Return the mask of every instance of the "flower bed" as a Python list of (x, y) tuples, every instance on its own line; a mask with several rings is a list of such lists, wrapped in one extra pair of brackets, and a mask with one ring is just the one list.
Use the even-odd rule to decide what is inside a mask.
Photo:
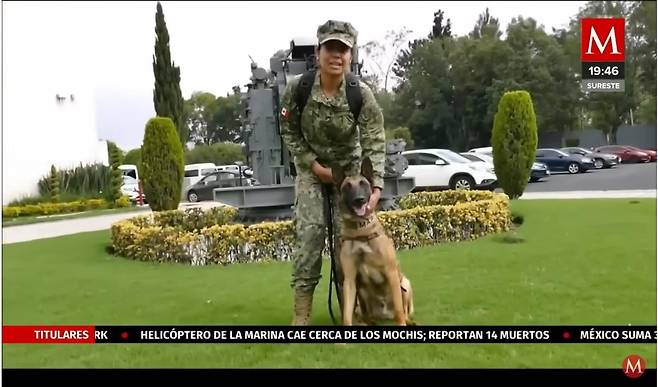
[[(178, 210), (162, 212), (136, 217), (115, 223), (112, 227), (112, 241), (115, 252), (124, 257), (145, 261), (176, 262), (194, 265), (223, 264), (291, 259), (294, 245), (294, 230), (292, 221), (266, 222), (253, 225), (233, 224), (238, 211), (230, 207), (217, 207), (204, 212), (198, 209), (182, 211)], [(446, 242), (474, 239), (485, 235), (509, 230), (511, 219), (507, 196), (486, 191), (447, 191), (413, 193), (400, 200), (401, 210), (377, 213), (378, 217), (399, 250)]]

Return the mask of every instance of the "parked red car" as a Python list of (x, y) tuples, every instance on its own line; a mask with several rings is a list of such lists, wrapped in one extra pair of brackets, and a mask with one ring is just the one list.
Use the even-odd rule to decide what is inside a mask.
[[(605, 153), (609, 153), (614, 154), (620, 157), (622, 163), (628, 163), (633, 162), (637, 163), (642, 162), (649, 162), (652, 160), (652, 156), (648, 152), (637, 149), (632, 147), (619, 145), (609, 145), (605, 146), (602, 146), (594, 149), (594, 152)], [(653, 159), (655, 162), (655, 151), (654, 153)]]
[(656, 162), (657, 158), (657, 152), (654, 150), (638, 148), (633, 146), (628, 146), (626, 147), (636, 151), (647, 153), (650, 157), (650, 162)]

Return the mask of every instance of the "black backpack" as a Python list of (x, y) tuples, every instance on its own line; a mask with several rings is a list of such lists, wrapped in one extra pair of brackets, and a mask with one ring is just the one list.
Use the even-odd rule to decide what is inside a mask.
[[(346, 86), (346, 95), (349, 106), (354, 118), (355, 122), (357, 122), (359, 117), (362, 105), (362, 96), (358, 77), (351, 73), (347, 73), (345, 76)], [(310, 95), (315, 78), (316, 72), (314, 71), (310, 71), (303, 74), (297, 87), (295, 97), (295, 101), (300, 111), (300, 117)]]

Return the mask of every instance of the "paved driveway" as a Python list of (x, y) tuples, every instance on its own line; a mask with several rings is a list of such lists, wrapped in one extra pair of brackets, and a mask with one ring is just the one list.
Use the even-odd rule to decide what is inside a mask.
[[(96, 231), (110, 229), (113, 223), (139, 215), (150, 213), (152, 211), (149, 210), (141, 212), (129, 212), (125, 213), (73, 219), (14, 226), (3, 228), (3, 244), (13, 243), (55, 237), (83, 232)], [(214, 202), (203, 202), (199, 203), (181, 203), (179, 209), (198, 207), (205, 209), (221, 205), (220, 203)]]

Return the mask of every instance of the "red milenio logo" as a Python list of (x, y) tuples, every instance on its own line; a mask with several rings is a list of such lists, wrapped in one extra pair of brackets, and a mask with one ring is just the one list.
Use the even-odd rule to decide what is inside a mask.
[(581, 61), (586, 62), (616, 62), (625, 60), (625, 19), (621, 18), (583, 18), (581, 21)]
[(641, 376), (645, 371), (646, 363), (644, 359), (638, 355), (633, 354), (626, 357), (622, 363), (622, 369), (625, 375), (630, 378), (637, 378)]

